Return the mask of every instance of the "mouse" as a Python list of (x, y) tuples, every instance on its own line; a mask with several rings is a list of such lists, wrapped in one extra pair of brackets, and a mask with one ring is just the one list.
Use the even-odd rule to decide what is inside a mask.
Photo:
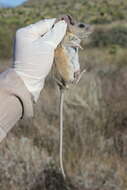
[(55, 78), (57, 82), (61, 87), (62, 88), (69, 88), (69, 85), (72, 84), (76, 83), (79, 78), (81, 73), (79, 59), (78, 55), (79, 49), (83, 49), (80, 44), (82, 40), (88, 37), (93, 32), (93, 28), (91, 25), (76, 21), (69, 15), (61, 17), (57, 22), (61, 19), (61, 20), (65, 20), (66, 23), (67, 21), (67, 30), (63, 40), (62, 41), (58, 46), (55, 51), (54, 62)]
[(55, 80), (60, 90), (60, 102), (59, 107), (60, 119), (59, 117), (60, 123), (60, 140), (59, 153), (60, 167), (62, 174), (64, 178), (66, 177), (64, 169), (63, 160), (63, 116), (64, 96), (64, 91), (70, 87), (70, 85), (77, 84), (85, 71), (86, 70), (81, 71), (80, 66), (78, 52), (79, 54), (79, 49), (83, 49), (82, 48), (80, 44), (82, 40), (88, 37), (93, 32), (93, 28), (91, 25), (80, 22), (75, 21), (70, 15), (66, 15), (61, 17), (56, 20), (56, 23), (61, 20), (64, 20), (67, 24), (67, 30), (65, 35), (63, 39), (59, 45), (57, 47), (55, 51), (54, 58), (53, 71)]

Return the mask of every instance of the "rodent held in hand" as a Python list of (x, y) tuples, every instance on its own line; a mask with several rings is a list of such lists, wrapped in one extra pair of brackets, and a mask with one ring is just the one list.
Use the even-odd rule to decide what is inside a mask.
[(75, 22), (72, 18), (71, 16), (64, 16), (59, 19), (56, 20), (56, 23), (61, 20), (65, 20), (67, 23), (67, 31), (65, 36), (61, 43), (58, 45), (55, 51), (55, 61), (53, 66), (55, 79), (59, 87), (60, 91), (60, 106), (59, 104), (60, 112), (60, 155), (59, 153), (60, 159), (60, 168), (64, 178), (66, 177), (64, 170), (63, 161), (63, 115), (64, 95), (64, 89), (68, 88), (70, 84), (75, 83), (77, 84), (81, 77), (84, 72), (84, 69), (81, 73), (80, 71), (80, 67), (78, 55), (78, 49), (81, 48), (80, 44), (81, 40), (87, 37), (91, 34), (93, 30), (91, 26), (87, 24)]
[(80, 75), (80, 67), (78, 55), (78, 49), (81, 48), (80, 43), (82, 39), (86, 38), (91, 34), (93, 30), (91, 26), (87, 24), (74, 21), (72, 17), (70, 16), (64, 16), (62, 17), (55, 22), (57, 22), (60, 20), (64, 20), (66, 21), (68, 25), (66, 34), (64, 38), (55, 51), (55, 65), (54, 63), (55, 76), (57, 83), (63, 88), (67, 88), (69, 84), (74, 83), (77, 81)]

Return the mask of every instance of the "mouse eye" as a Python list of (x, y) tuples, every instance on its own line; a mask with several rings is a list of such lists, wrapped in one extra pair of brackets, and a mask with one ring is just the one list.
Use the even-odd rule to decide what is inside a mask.
[(80, 23), (78, 26), (81, 28), (85, 28), (85, 24)]

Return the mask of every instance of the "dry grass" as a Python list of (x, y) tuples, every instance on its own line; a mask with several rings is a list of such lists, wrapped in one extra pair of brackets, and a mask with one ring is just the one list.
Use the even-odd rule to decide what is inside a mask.
[[(81, 68), (86, 67), (87, 71), (84, 75), (79, 84), (65, 93), (64, 118), (64, 164), (68, 175), (79, 181), (84, 188), (89, 189), (110, 190), (113, 188), (116, 190), (126, 190), (127, 185), (126, 182), (126, 147), (127, 143), (126, 138), (127, 133), (126, 128), (127, 109), (126, 104), (126, 83), (123, 81), (126, 80), (126, 58), (125, 60), (126, 51), (118, 47), (117, 53), (111, 53), (110, 49), (86, 49), (80, 53)], [(42, 171), (46, 165), (54, 160), (56, 165), (59, 166), (59, 112), (58, 108), (59, 100), (59, 95), (58, 90), (50, 75), (47, 79), (46, 84), (38, 103), (35, 107), (35, 115), (33, 119), (21, 122), (18, 126), (13, 129), (3, 144), (4, 149), (6, 152), (6, 156), (9, 157), (9, 163), (4, 153), (0, 153), (1, 164), (0, 169), (2, 173), (2, 184), (7, 184), (11, 190), (11, 186), (9, 180), (12, 176), (12, 187), (14, 187), (18, 190), (23, 190), (22, 187), (28, 187), (31, 182)], [(6, 177), (5, 169), (7, 170), (9, 178)], [(120, 89), (117, 87), (121, 84)], [(12, 175), (12, 169), (14, 171)], [(3, 157), (5, 161), (3, 162)]]

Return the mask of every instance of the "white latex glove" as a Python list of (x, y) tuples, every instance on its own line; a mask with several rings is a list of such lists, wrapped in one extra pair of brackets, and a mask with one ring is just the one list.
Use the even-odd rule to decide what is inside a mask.
[(24, 82), (26, 86), (29, 91), (33, 96), (36, 102), (38, 98), (41, 90), (43, 88), (45, 79), (51, 69), (54, 57), (54, 51), (57, 46), (62, 40), (66, 32), (67, 27), (67, 23), (64, 20), (57, 22), (53, 28), (52, 27), (56, 19), (45, 19), (29, 26), (19, 29), (16, 33), (16, 39), (14, 53), (14, 62), (13, 67), (16, 72)]

